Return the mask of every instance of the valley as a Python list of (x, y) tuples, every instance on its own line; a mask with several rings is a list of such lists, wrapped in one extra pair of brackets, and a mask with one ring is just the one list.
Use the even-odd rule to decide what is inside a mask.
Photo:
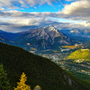
[[(65, 46), (63, 46), (58, 50), (48, 50), (42, 51), (38, 53), (36, 53), (36, 54), (46, 58), (48, 58), (52, 61), (57, 64), (64, 69), (64, 70), (72, 73), (79, 78), (80, 78), (82, 79), (90, 82), (90, 57), (87, 56), (90, 55), (88, 51), (90, 49), (83, 49), (81, 48), (85, 46), (85, 44), (82, 45), (78, 46), (78, 48), (76, 48), (70, 49), (71, 47), (69, 49), (67, 48), (61, 48)], [(80, 51), (76, 56), (75, 55), (76, 59), (74, 57), (74, 61), (73, 59), (74, 55), (72, 55), (72, 59), (68, 59), (68, 56), (74, 52), (77, 51), (81, 50), (80, 49), (84, 52), (80, 53)], [(85, 56), (86, 59), (84, 59)], [(81, 56), (82, 55), (84, 56)], [(80, 76), (81, 74), (81, 77)]]
[[(71, 36), (69, 39), (69, 34), (70, 34), (69, 32), (65, 35), (63, 30), (63, 33), (58, 30), (51, 25), (47, 26), (49, 27), (39, 28), (34, 28), (24, 32), (14, 34), (10, 33), (9, 34), (6, 32), (1, 32), (0, 37), (1, 37), (0, 40), (1, 42), (6, 43), (10, 45), (17, 46), (23, 48), (25, 50), (29, 51), (29, 52), (39, 56), (43, 56), (42, 57), (50, 59), (50, 60), (58, 65), (66, 71), (69, 72), (74, 73), (72, 72), (77, 73), (79, 74), (75, 74), (76, 76), (80, 78), (78, 75), (81, 74), (81, 75), (85, 75), (87, 76), (87, 74), (89, 79), (90, 75), (90, 59), (89, 55), (90, 55), (88, 51), (90, 49), (88, 49), (90, 45), (89, 44), (89, 38), (85, 39), (85, 37), (81, 39), (82, 38), (77, 39), (79, 34), (75, 35), (71, 39)], [(84, 51), (86, 50), (87, 52), (83, 53), (79, 51), (81, 50)], [(72, 35), (72, 32), (74, 33), (78, 33), (80, 31), (76, 32), (72, 31), (71, 32)], [(86, 79), (82, 76), (81, 80), (82, 79), (84, 80)], [(84, 60), (84, 55), (86, 55), (85, 58), (87, 60)], [(78, 50), (78, 53), (74, 54), (77, 50)], [(13, 39), (8, 39), (11, 38)], [(79, 58), (74, 58), (77, 57)], [(76, 36), (76, 40), (75, 38)], [(83, 56), (81, 56), (82, 54)], [(6, 36), (8, 37), (5, 37)], [(72, 58), (69, 58), (70, 57)], [(87, 80), (88, 82), (88, 79)]]
[(50, 58), (49, 59), (57, 64), (65, 70), (68, 71), (72, 71), (81, 73), (85, 74), (90, 75), (90, 61), (82, 61), (81, 63), (81, 60), (78, 60), (78, 62), (74, 62), (71, 58), (71, 60), (66, 58), (68, 56), (72, 53), (72, 51), (68, 52), (67, 50), (66, 52), (62, 52), (64, 53), (60, 52), (55, 53), (49, 54), (51, 53), (47, 54), (49, 53), (45, 54), (45, 52), (43, 55), (43, 52), (36, 55), (39, 55), (46, 58)]

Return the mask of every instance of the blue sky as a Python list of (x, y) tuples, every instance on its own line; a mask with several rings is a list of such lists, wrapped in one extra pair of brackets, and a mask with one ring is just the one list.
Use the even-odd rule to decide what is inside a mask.
[[(47, 26), (51, 24), (57, 28), (58, 30), (62, 30), (64, 28), (69, 29), (71, 30), (75, 28), (83, 30), (84, 29), (90, 29), (90, 0), (0, 0), (0, 29), (4, 31), (11, 32), (19, 32), (29, 30), (29, 27), (34, 26), (39, 26), (39, 27), (43, 26)], [(24, 27), (26, 28), (23, 28)]]

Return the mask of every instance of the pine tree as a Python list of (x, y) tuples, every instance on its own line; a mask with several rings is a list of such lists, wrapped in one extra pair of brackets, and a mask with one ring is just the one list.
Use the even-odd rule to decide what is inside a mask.
[(10, 90), (10, 86), (9, 82), (7, 78), (7, 74), (4, 70), (3, 68), (3, 64), (0, 64), (0, 90)]
[(20, 79), (20, 82), (17, 82), (17, 88), (14, 88), (14, 90), (31, 90), (29, 85), (26, 85), (25, 83), (27, 80), (26, 74), (23, 72)]

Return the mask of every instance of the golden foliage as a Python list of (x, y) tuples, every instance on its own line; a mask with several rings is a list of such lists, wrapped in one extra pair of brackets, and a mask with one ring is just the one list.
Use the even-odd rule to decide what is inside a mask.
[(31, 90), (29, 85), (26, 85), (25, 83), (27, 80), (26, 74), (23, 72), (20, 79), (20, 82), (17, 82), (17, 88), (14, 87), (14, 90)]
[[(67, 57), (68, 59), (79, 59), (79, 61), (82, 61), (82, 59), (84, 59), (83, 61), (88, 60), (90, 61), (90, 49), (80, 49), (73, 52), (73, 53), (70, 54), (68, 57)], [(81, 59), (81, 60), (80, 60)], [(77, 60), (76, 61), (77, 61)]]
[(35, 48), (31, 48), (32, 50), (37, 51), (37, 49)]
[(53, 50), (54, 53), (55, 51), (55, 53), (60, 51)]
[(63, 48), (67, 48), (72, 49), (76, 48), (76, 46), (62, 46)]

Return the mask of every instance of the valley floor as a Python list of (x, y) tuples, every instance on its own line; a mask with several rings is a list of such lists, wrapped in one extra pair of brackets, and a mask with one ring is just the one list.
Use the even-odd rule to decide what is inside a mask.
[[(62, 52), (64, 53), (60, 52), (62, 53), (58, 52), (50, 54), (46, 53), (48, 54), (43, 53), (45, 54), (38, 53), (40, 54), (37, 54), (43, 57), (49, 58), (49, 59), (57, 64), (65, 70), (69, 72), (73, 72), (72, 73), (74, 72), (74, 75), (79, 78), (81, 78), (77, 76), (81, 75), (82, 76), (81, 79), (83, 79), (87, 81), (90, 81), (90, 61), (83, 61), (85, 62), (81, 61), (83, 62), (77, 61), (79, 62), (74, 62), (73, 60), (69, 60), (64, 57), (66, 57), (71, 53), (72, 53), (72, 51), (70, 52)], [(76, 73), (78, 74), (75, 74)]]

